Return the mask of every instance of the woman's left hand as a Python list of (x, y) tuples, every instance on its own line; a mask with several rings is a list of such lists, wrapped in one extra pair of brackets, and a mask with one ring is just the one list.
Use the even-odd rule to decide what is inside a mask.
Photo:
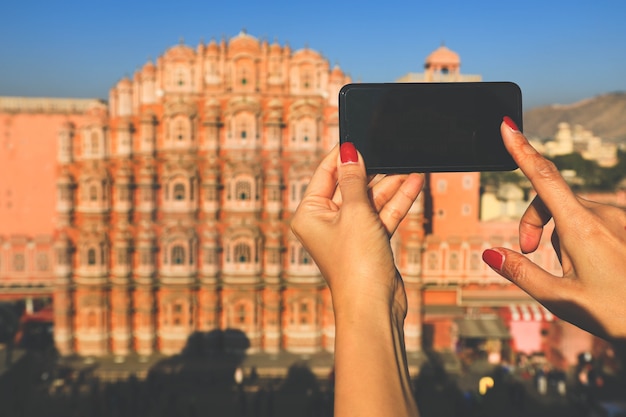
[(369, 182), (362, 158), (351, 143), (342, 145), (340, 161), (339, 148), (335, 147), (324, 159), (315, 172), (292, 221), (292, 229), (319, 267), (331, 290), (336, 316), (349, 306), (358, 308), (377, 302), (394, 305), (406, 314), (406, 299), (401, 279), (397, 273), (389, 240), (392, 235), (415, 201), (424, 183), (423, 174), (377, 176)]

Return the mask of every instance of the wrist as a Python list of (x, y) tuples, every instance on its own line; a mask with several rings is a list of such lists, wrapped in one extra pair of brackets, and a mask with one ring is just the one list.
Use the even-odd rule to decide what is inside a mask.
[[(402, 278), (396, 268), (388, 273), (388, 278), (384, 279), (366, 274), (359, 275), (361, 284), (357, 288), (353, 283), (341, 278), (327, 281), (337, 284), (330, 286), (333, 303), (335, 318), (345, 318), (352, 321), (367, 316), (371, 318), (382, 317), (389, 317), (397, 321), (403, 321), (407, 314), (408, 304)], [(362, 283), (369, 283), (367, 286)]]
[(355, 332), (362, 331), (366, 337), (372, 337), (372, 332), (381, 331), (388, 331), (390, 326), (402, 329), (404, 325), (404, 321), (406, 314), (406, 309), (400, 307), (393, 301), (378, 301), (367, 299), (362, 302), (355, 300), (334, 306), (335, 327), (343, 329), (350, 332)]

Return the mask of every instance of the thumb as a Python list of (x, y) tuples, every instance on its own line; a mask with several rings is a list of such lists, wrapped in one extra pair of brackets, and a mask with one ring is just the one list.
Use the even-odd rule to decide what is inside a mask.
[(537, 265), (525, 256), (521, 254), (511, 250), (503, 248), (495, 248), (485, 250), (482, 255), (483, 261), (499, 274), (510, 281), (515, 284), (531, 296), (540, 302), (554, 298), (555, 294), (562, 286), (562, 280), (546, 271)]
[(338, 167), (338, 185), (341, 192), (341, 197), (343, 204), (362, 203), (368, 203), (368, 194), (367, 177), (364, 163), (361, 156), (351, 142), (343, 142), (340, 148), (340, 158), (341, 162)]

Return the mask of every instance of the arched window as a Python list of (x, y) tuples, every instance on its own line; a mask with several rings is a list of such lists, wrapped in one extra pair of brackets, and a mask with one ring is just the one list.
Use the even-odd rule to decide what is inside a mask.
[(305, 301), (301, 302), (300, 301), (299, 310), (299, 320), (301, 325), (305, 325), (312, 324), (312, 312), (310, 307), (309, 302)]
[(179, 119), (175, 121), (174, 128), (174, 135), (175, 139), (179, 141), (183, 141), (185, 138), (186, 131), (186, 127), (184, 121), (181, 119)]
[(251, 198), (251, 186), (249, 181), (245, 180), (240, 180), (236, 182), (235, 189), (235, 195), (237, 200), (250, 200)]
[(177, 147), (188, 147), (192, 139), (192, 125), (190, 117), (180, 114), (169, 120), (167, 129), (168, 135), (168, 139), (170, 146)]
[(254, 114), (249, 111), (240, 111), (234, 115), (231, 121), (229, 136), (232, 140), (233, 145), (240, 146), (253, 146), (257, 137), (256, 118)]
[(48, 254), (46, 253), (38, 253), (37, 256), (37, 266), (39, 271), (46, 271), (48, 268)]
[(481, 266), (481, 258), (480, 254), (476, 252), (472, 252), (470, 259), (470, 269), (473, 270), (479, 270)]
[(302, 87), (303, 89), (307, 89), (311, 87), (312, 83), (312, 78), (310, 72), (307, 70), (306, 69), (303, 73), (302, 78)]
[(245, 324), (246, 320), (246, 309), (247, 311), (245, 304), (241, 303), (237, 305), (236, 312), (236, 320), (237, 324)]
[(172, 309), (172, 325), (176, 326), (180, 326), (184, 324), (184, 309), (183, 302), (179, 301), (178, 301), (173, 304)]
[(459, 258), (459, 254), (456, 252), (452, 252), (450, 255), (449, 262), (449, 266), (450, 270), (455, 271), (459, 269), (460, 260)]
[(122, 266), (126, 266), (127, 265), (129, 260), (128, 257), (128, 250), (125, 248), (119, 248), (117, 251), (117, 264)]
[(428, 254), (428, 267), (430, 270), (434, 270), (438, 269), (438, 262), (439, 264), (438, 254), (434, 252), (432, 252)]
[(420, 254), (419, 249), (410, 247), (412, 248), (407, 248), (407, 260), (409, 264), (415, 264), (415, 265), (420, 263)]
[(181, 183), (176, 183), (173, 188), (173, 196), (174, 200), (179, 201), (185, 200), (185, 185)]
[(90, 137), (90, 144), (91, 150), (90, 150), (92, 155), (97, 155), (99, 151), (99, 139), (98, 134), (96, 131), (92, 131)]
[(251, 260), (251, 250), (249, 245), (245, 243), (238, 243), (234, 249), (234, 259), (236, 263), (249, 263)]
[(296, 205), (300, 202), (303, 197), (309, 183), (309, 178), (300, 178), (295, 180), (291, 183), (290, 192), (290, 200), (291, 206), (295, 208)]
[(98, 197), (98, 193), (97, 186), (95, 185), (91, 185), (89, 188), (89, 200), (92, 201), (97, 201)]
[(248, 79), (247, 69), (244, 67), (242, 68), (240, 68), (239, 73), (239, 77), (238, 77), (242, 85), (246, 85), (247, 84), (249, 80)]
[(183, 246), (179, 245), (176, 245), (172, 247), (171, 252), (171, 256), (172, 264), (175, 265), (183, 265), (185, 262), (185, 250)]
[(299, 251), (299, 263), (302, 265), (308, 265), (313, 263), (313, 262), (310, 256), (304, 248), (300, 248)]
[(90, 248), (87, 252), (87, 264), (90, 265), (96, 265), (96, 251), (94, 248)]
[(175, 76), (175, 81), (177, 86), (182, 87), (186, 84), (186, 80), (187, 76), (186, 71), (182, 68), (177, 68)]
[(16, 271), (24, 271), (25, 267), (25, 258), (24, 254), (20, 253), (18, 253), (14, 255), (13, 260), (13, 269)]
[(304, 117), (296, 121), (294, 134), (292, 138), (292, 142), (301, 144), (305, 144), (314, 143), (318, 140), (318, 136), (317, 132), (316, 123), (314, 119), (310, 117)]
[(98, 317), (95, 311), (90, 311), (87, 313), (86, 322), (86, 327), (89, 329), (94, 329), (97, 327), (98, 321)]
[(246, 139), (247, 137), (247, 124), (245, 120), (241, 122), (240, 127), (240, 135), (241, 139)]

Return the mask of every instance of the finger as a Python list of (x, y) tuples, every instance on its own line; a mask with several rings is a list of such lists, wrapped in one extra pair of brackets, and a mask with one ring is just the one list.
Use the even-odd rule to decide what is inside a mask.
[(323, 159), (315, 171), (308, 185), (304, 194), (303, 199), (312, 195), (332, 199), (335, 192), (337, 180), (337, 159), (339, 151), (338, 146), (335, 146)]
[(368, 187), (371, 188), (372, 188), (378, 183), (382, 180), (388, 176), (385, 174), (374, 174), (372, 175), (368, 175)]
[(539, 196), (536, 196), (524, 213), (520, 221), (519, 230), (519, 240), (522, 253), (530, 253), (536, 250), (540, 242), (544, 227), (549, 221), (553, 217)]
[(363, 159), (351, 142), (345, 142), (341, 145), (340, 154), (340, 158), (339, 165), (337, 169), (338, 186), (341, 192), (342, 205), (351, 204), (369, 204), (367, 181), (367, 176)]
[(581, 207), (577, 199), (553, 163), (545, 158), (533, 148), (511, 119), (506, 117), (501, 126), (501, 132), (504, 144), (510, 154), (525, 175), (529, 179), (537, 193), (555, 220), (566, 221), (573, 216), (572, 210)]
[(404, 218), (413, 205), (423, 186), (424, 182), (424, 176), (420, 174), (409, 174), (393, 196), (388, 201), (380, 211), (379, 216), (390, 237), (394, 233), (400, 223)]
[(408, 175), (389, 175), (379, 179), (374, 185), (370, 181), (369, 195), (376, 211), (379, 212), (382, 208), (395, 194), (404, 182)]
[(486, 249), (483, 254), (483, 260), (493, 269), (502, 276), (515, 284), (534, 298), (541, 302), (552, 300), (556, 297), (566, 295), (560, 291), (567, 289), (565, 287), (568, 281), (549, 273), (534, 263), (525, 256), (514, 251), (503, 248)]

